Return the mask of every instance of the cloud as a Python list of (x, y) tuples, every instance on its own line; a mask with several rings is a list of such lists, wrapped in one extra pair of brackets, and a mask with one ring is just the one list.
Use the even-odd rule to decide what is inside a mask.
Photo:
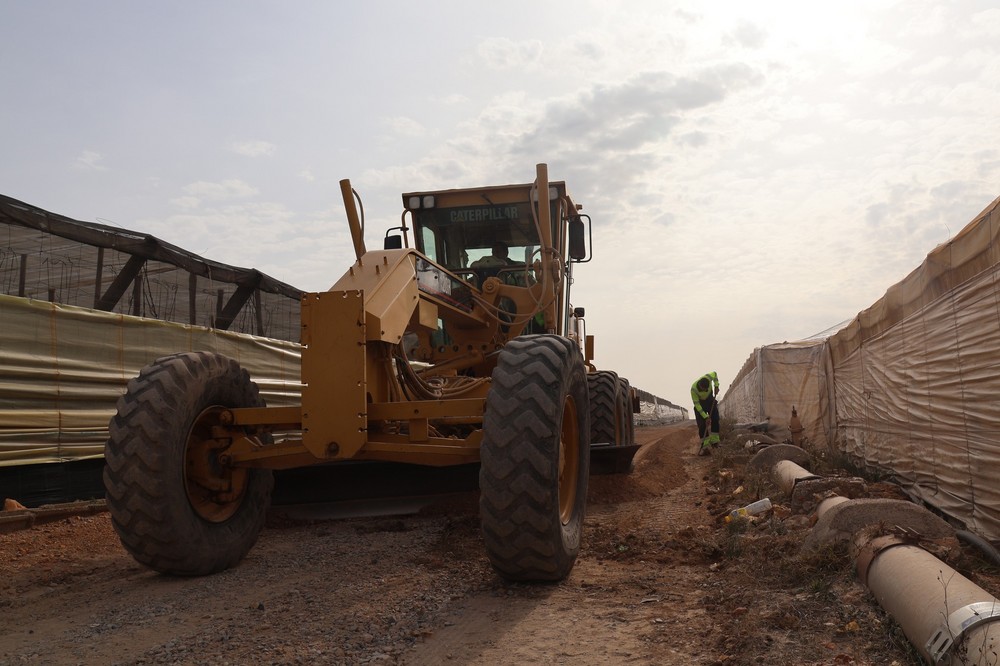
[[(241, 202), (182, 212), (157, 220), (140, 220), (138, 228), (162, 230), (155, 234), (163, 239), (209, 259), (237, 266), (251, 266), (277, 279), (302, 289), (327, 290), (351, 263), (347, 258), (354, 255), (348, 225), (339, 222), (343, 217), (342, 210), (332, 207), (328, 210), (304, 213), (277, 202)], [(262, 247), (269, 248), (266, 254), (259, 253)]]
[(427, 132), (427, 128), (417, 121), (411, 118), (400, 116), (385, 119), (385, 122), (395, 135), (410, 137), (419, 137), (424, 136)]
[(767, 35), (766, 31), (756, 24), (743, 19), (737, 26), (728, 36), (727, 41), (734, 43), (744, 48), (753, 49), (758, 49), (764, 46), (767, 39)]
[[(543, 104), (532, 104), (530, 99), (507, 108), (495, 106), (478, 119), (478, 131), (466, 133), (462, 143), (479, 148), (488, 145), (494, 167), (499, 164), (520, 165), (540, 160), (559, 165), (560, 173), (573, 180), (576, 191), (615, 192), (607, 201), (591, 197), (591, 203), (605, 204), (621, 210), (623, 218), (644, 214), (637, 202), (642, 201), (651, 209), (664, 205), (663, 171), (686, 155), (706, 152), (720, 132), (713, 124), (711, 109), (722, 105), (728, 98), (752, 86), (759, 86), (763, 77), (751, 67), (739, 63), (708, 68), (684, 77), (664, 71), (645, 71), (618, 82), (600, 83), (560, 98), (551, 98)], [(611, 199), (628, 202), (625, 208)]]
[(219, 182), (198, 181), (187, 185), (182, 188), (183, 196), (171, 199), (171, 203), (176, 206), (187, 209), (197, 208), (204, 202), (220, 202), (251, 197), (259, 194), (257, 189), (238, 179), (229, 179)]
[(199, 198), (191, 196), (183, 196), (171, 199), (170, 203), (177, 207), (185, 209), (193, 209), (198, 207), (201, 201)]
[(108, 168), (99, 163), (105, 158), (102, 154), (95, 151), (85, 150), (74, 160), (73, 167), (76, 169), (88, 171), (106, 171)]
[(540, 61), (543, 50), (543, 44), (538, 40), (515, 41), (507, 38), (488, 38), (479, 43), (477, 47), (477, 53), (485, 62), (488, 67), (495, 69), (516, 69), (536, 66)]
[(300, 171), (298, 175), (300, 179), (310, 182), (314, 182), (316, 179), (310, 168), (305, 168)]
[[(455, 187), (474, 186), (490, 182), (522, 182), (531, 178), (531, 164), (549, 162), (554, 177), (572, 183), (574, 193), (586, 193), (588, 207), (619, 211), (615, 217), (625, 220), (657, 218), (658, 226), (672, 225), (685, 205), (689, 210), (695, 203), (666, 199), (664, 173), (685, 154), (707, 153), (722, 134), (709, 110), (751, 86), (759, 86), (764, 77), (755, 69), (739, 62), (726, 66), (707, 67), (683, 77), (664, 71), (645, 71), (618, 81), (596, 83), (562, 96), (539, 99), (523, 92), (511, 91), (482, 102), (482, 112), (457, 126), (451, 137), (409, 164), (368, 170), (362, 178), (369, 186), (385, 187), (393, 192), (400, 182), (413, 189), (440, 187), (443, 182)], [(468, 159), (489, 153), (490, 160)], [(607, 214), (595, 224), (611, 223)]]
[(273, 155), (276, 149), (275, 145), (269, 142), (261, 140), (251, 140), (247, 141), (235, 142), (231, 144), (230, 149), (234, 152), (243, 156), (252, 157), (268, 156)]
[(573, 59), (581, 59), (591, 62), (597, 62), (604, 58), (607, 51), (603, 44), (596, 38), (581, 38), (570, 45), (571, 52)]
[(643, 72), (619, 84), (601, 84), (580, 93), (575, 98), (559, 100), (549, 104), (536, 127), (521, 138), (524, 143), (558, 146), (573, 145), (604, 151), (633, 151), (651, 143), (663, 142), (685, 113), (723, 101), (728, 93), (754, 82), (759, 77), (748, 67), (737, 64), (706, 70), (696, 77), (677, 77), (667, 72)]
[(234, 265), (245, 265), (252, 248), (261, 244), (274, 248), (282, 235), (291, 233), (292, 213), (281, 204), (265, 203), (228, 204), (172, 215), (154, 225), (165, 230), (163, 238), (169, 242), (180, 240), (177, 244), (202, 256)]

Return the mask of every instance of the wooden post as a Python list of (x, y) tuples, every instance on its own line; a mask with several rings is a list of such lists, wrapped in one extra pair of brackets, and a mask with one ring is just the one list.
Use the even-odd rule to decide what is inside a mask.
[(103, 271), (104, 249), (103, 247), (99, 247), (97, 257), (95, 273), (95, 284), (94, 307), (96, 310), (102, 295), (102, 281)]
[(20, 267), (19, 278), (18, 297), (25, 297), (25, 289), (28, 255), (23, 253), (20, 257)]
[(189, 322), (192, 326), (197, 324), (196, 306), (197, 300), (197, 275), (192, 272), (189, 276)]

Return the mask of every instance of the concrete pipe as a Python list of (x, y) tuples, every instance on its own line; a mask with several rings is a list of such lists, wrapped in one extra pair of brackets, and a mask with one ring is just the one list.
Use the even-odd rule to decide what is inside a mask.
[(840, 496), (835, 496), (824, 499), (818, 506), (816, 512), (818, 518), (822, 518), (824, 514), (834, 507), (851, 500), (848, 498)]
[(880, 605), (894, 618), (910, 641), (931, 664), (942, 665), (994, 663), (1000, 644), (1000, 623), (1000, 601), (922, 548), (907, 544), (895, 537), (877, 537), (860, 548), (856, 564), (859, 576), (872, 592)]
[[(869, 588), (882, 608), (892, 616), (909, 640), (929, 663), (938, 666), (995, 664), (1000, 645), (1000, 601), (930, 553), (895, 536), (869, 537), (859, 528), (854, 534), (857, 572), (862, 583)], [(911, 533), (922, 534), (930, 538), (941, 535), (932, 521), (937, 521), (949, 531), (951, 527), (925, 510), (905, 512), (902, 508), (915, 509), (913, 504), (877, 500), (859, 501), (835, 494), (821, 501), (816, 510), (818, 525), (831, 522), (843, 514), (845, 525), (865, 518), (866, 513), (884, 520), (889, 513), (897, 524), (909, 525)], [(791, 460), (779, 460), (773, 464), (772, 477), (785, 493), (792, 494), (798, 482), (819, 478)], [(851, 507), (857, 508), (858, 517), (847, 515)], [(919, 520), (925, 512), (928, 520)], [(816, 535), (818, 527), (809, 536)]]
[(781, 490), (786, 494), (791, 495), (796, 483), (801, 480), (812, 479), (818, 479), (818, 476), (810, 472), (798, 464), (790, 460), (780, 460), (773, 465), (772, 472), (772, 477)]

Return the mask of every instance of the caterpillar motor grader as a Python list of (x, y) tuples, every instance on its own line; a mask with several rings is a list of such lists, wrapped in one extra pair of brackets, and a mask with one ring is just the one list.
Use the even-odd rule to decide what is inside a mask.
[[(632, 415), (638, 406), (631, 387), (613, 372), (596, 370), (592, 363), (593, 338), (585, 333), (583, 310), (569, 304), (574, 264), (589, 260), (589, 219), (571, 199), (563, 182), (549, 182), (546, 165), (540, 163), (530, 184), (403, 194), (402, 225), (386, 232), (384, 249), (367, 251), (356, 194), (347, 179), (340, 183), (357, 260), (329, 291), (304, 294), (301, 301), (301, 404), (294, 407), (266, 407), (248, 373), (233, 359), (209, 352), (182, 353), (157, 359), (130, 381), (109, 425), (104, 479), (112, 522), (125, 548), (144, 566), (172, 575), (205, 575), (236, 565), (252, 547), (263, 525), (273, 486), (272, 470), (343, 461), (388, 461), (440, 466), (480, 462), (480, 514), (487, 554), (495, 570), (507, 580), (560, 580), (569, 574), (579, 551), (592, 447), (609, 450), (626, 469), (634, 452)], [(507, 248), (508, 258), (488, 256), (499, 243)]]

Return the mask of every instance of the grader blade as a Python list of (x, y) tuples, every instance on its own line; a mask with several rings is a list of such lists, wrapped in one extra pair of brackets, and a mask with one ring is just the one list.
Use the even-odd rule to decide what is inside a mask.
[(591, 465), (590, 471), (592, 475), (624, 474), (630, 472), (632, 468), (633, 459), (640, 446), (636, 444), (616, 446), (604, 443), (591, 443), (590, 455)]

